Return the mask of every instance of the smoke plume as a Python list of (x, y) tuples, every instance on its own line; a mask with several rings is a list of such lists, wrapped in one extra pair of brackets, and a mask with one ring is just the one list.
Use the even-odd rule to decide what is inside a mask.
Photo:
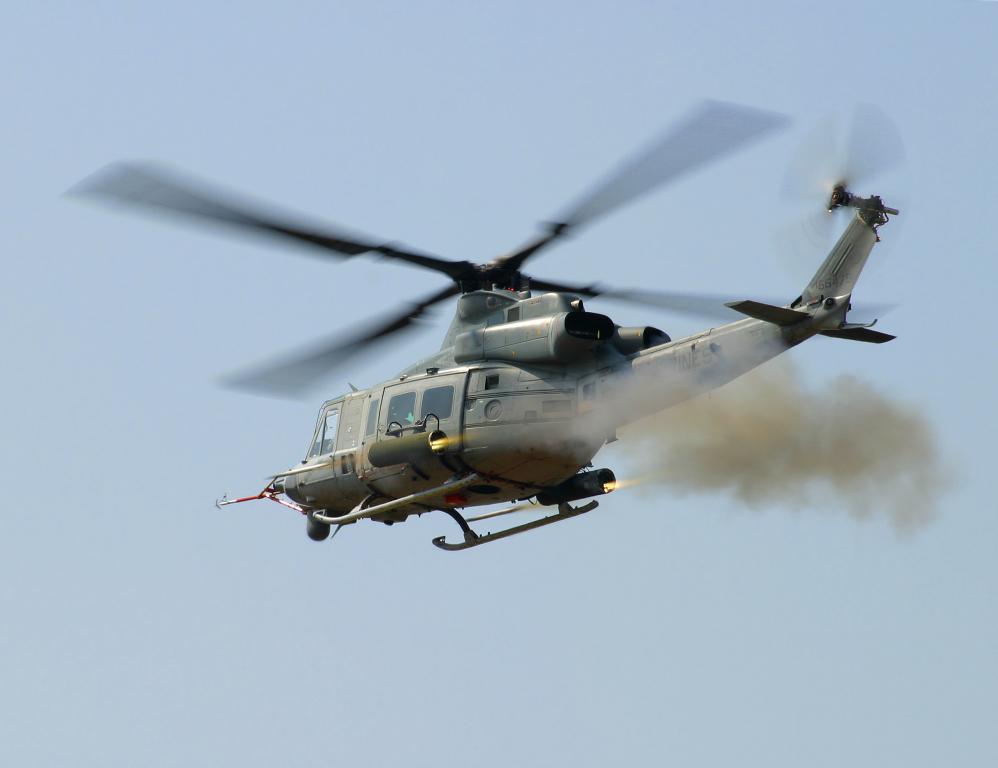
[(948, 486), (949, 474), (939, 455), (932, 427), (915, 408), (901, 404), (852, 376), (840, 376), (809, 391), (789, 364), (770, 365), (765, 370), (755, 371), (710, 394), (697, 397), (629, 427), (622, 442), (632, 446), (641, 481), (668, 486), (673, 492), (690, 493), (726, 491), (752, 508), (782, 506), (800, 510), (843, 510), (859, 520), (884, 515), (899, 533), (909, 533), (929, 522), (936, 514), (941, 493)]

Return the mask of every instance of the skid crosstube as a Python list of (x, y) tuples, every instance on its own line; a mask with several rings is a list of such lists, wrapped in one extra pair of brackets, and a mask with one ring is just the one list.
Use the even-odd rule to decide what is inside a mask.
[(493, 533), (481, 534), (475, 533), (461, 515), (455, 511), (443, 510), (453, 518), (461, 527), (464, 534), (464, 541), (460, 543), (448, 543), (445, 536), (440, 536), (433, 539), (432, 543), (439, 548), (448, 551), (458, 551), (474, 547), (558, 522), (581, 515), (594, 509), (598, 506), (598, 501), (592, 500), (586, 504), (575, 508), (566, 503), (558, 504), (558, 513)]

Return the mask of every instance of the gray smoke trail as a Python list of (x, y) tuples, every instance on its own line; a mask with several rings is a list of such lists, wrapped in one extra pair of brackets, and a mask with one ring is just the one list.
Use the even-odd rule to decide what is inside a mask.
[(853, 376), (840, 376), (809, 392), (789, 365), (772, 364), (710, 394), (690, 400), (627, 428), (623, 444), (632, 444), (642, 481), (651, 481), (682, 493), (726, 491), (753, 508), (776, 505), (805, 509), (843, 509), (859, 520), (885, 514), (898, 533), (909, 533), (929, 522), (937, 512), (939, 499), (951, 477), (939, 455), (932, 427), (916, 409), (896, 402)]

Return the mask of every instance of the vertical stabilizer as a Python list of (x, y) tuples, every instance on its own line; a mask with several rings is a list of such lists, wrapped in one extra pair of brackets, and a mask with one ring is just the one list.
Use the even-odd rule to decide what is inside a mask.
[(802, 294), (801, 298), (793, 306), (805, 305), (811, 306), (829, 297), (845, 297), (850, 296), (865, 265), (874, 244), (879, 241), (877, 230), (889, 221), (889, 216), (898, 215), (899, 211), (885, 205), (880, 197), (876, 195), (865, 198), (850, 193), (843, 184), (835, 185), (828, 203), (828, 212), (843, 208), (856, 210), (854, 217)]
[(827, 297), (838, 297), (850, 295), (866, 263), (873, 246), (877, 240), (876, 230), (864, 219), (863, 212), (859, 210), (802, 293), (801, 303), (808, 305), (821, 301)]

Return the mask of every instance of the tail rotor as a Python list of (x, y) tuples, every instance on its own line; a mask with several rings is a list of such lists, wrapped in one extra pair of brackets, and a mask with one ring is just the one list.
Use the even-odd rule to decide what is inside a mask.
[(806, 207), (806, 211), (789, 227), (781, 232), (781, 245), (786, 247), (794, 262), (808, 262), (815, 253), (826, 252), (844, 226), (842, 211), (847, 208), (878, 209), (884, 214), (896, 215), (899, 210), (883, 205), (878, 197), (860, 197), (875, 191), (871, 186), (904, 166), (905, 150), (897, 126), (880, 108), (864, 103), (855, 108), (846, 122), (831, 116), (822, 120), (805, 138), (791, 159), (781, 189), (783, 198), (793, 205)]

